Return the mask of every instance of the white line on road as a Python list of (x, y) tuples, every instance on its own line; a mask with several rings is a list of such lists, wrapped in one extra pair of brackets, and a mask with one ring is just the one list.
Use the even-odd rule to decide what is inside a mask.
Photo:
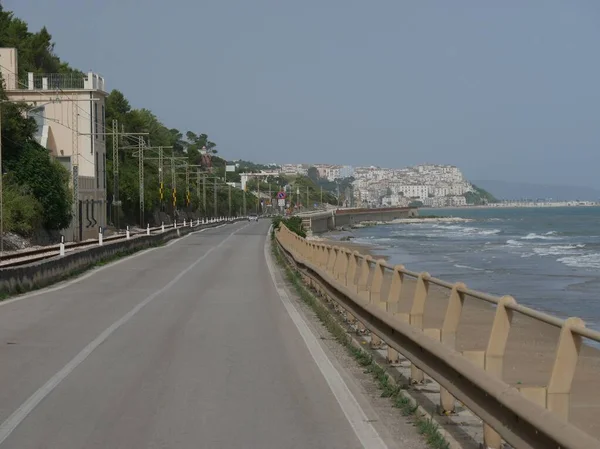
[(283, 304), (302, 337), (310, 353), (325, 379), (361, 444), (368, 449), (387, 449), (387, 446), (369, 420), (367, 416), (355, 397), (350, 390), (339, 372), (331, 362), (314, 334), (289, 297), (285, 289), (278, 284), (273, 265), (268, 249), (270, 236), (268, 234), (264, 247), (265, 259), (273, 282)]
[(39, 389), (31, 396), (10, 416), (0, 425), (0, 444), (2, 444), (6, 439), (15, 429), (35, 408), (48, 395), (99, 346), (105, 341), (118, 329), (126, 323), (144, 307), (175, 284), (184, 276), (193, 269), (213, 251), (220, 247), (239, 231), (249, 225), (246, 225), (234, 231), (217, 245), (210, 248), (192, 264), (160, 289), (151, 294), (122, 317), (111, 325), (90, 343)]

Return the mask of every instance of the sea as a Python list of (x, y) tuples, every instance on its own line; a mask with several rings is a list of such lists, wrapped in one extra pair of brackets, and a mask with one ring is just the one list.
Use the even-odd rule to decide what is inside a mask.
[(352, 230), (353, 242), (374, 245), (376, 254), (388, 257), (391, 264), (402, 264), (414, 271), (426, 271), (436, 277), (452, 282), (463, 281), (471, 288), (493, 294), (514, 296), (519, 303), (562, 317), (577, 316), (585, 320), (588, 326), (600, 330), (600, 207), (496, 208), (420, 209), (420, 216), (439, 216), (459, 218), (465, 221), (445, 221), (414, 223), (391, 223)]

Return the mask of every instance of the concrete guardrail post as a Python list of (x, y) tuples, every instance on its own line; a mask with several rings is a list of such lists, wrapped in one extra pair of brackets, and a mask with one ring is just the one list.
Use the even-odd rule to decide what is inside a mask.
[[(405, 322), (409, 322), (409, 315), (404, 313), (402, 317), (399, 316), (399, 304), (401, 297), (404, 280), (404, 265), (397, 265), (393, 268), (391, 281), (386, 306), (387, 312), (400, 319)], [(390, 364), (395, 365), (399, 364), (399, 356), (397, 351), (388, 345), (387, 350), (387, 362)]]
[(61, 239), (59, 247), (59, 254), (60, 256), (64, 256), (65, 254), (65, 250), (64, 235), (61, 235)]
[(149, 237), (150, 233), (150, 227), (148, 222), (146, 230), (146, 235), (148, 235)]
[(103, 245), (103, 228), (101, 227), (99, 227), (98, 241), (98, 245), (101, 246)]
[[(428, 295), (430, 274), (425, 272), (419, 275), (416, 286), (412, 304), (409, 317), (409, 323), (413, 326), (423, 331), (423, 319), (426, 299)], [(418, 368), (413, 364), (411, 364), (411, 383), (422, 383), (424, 380), (424, 372)]]
[(130, 239), (130, 230), (128, 225), (126, 228), (126, 239)]
[(190, 220), (189, 224), (191, 229), (192, 227), (193, 229), (193, 220)]
[[(505, 306), (509, 304), (516, 305), (515, 299), (510, 296), (503, 296), (499, 301), (497, 305), (493, 323), (484, 357), (484, 368), (486, 372), (502, 380), (503, 368), (503, 361), (512, 321), (513, 311)], [(484, 447), (491, 449), (500, 449), (502, 446), (502, 438), (493, 428), (484, 422), (484, 430), (483, 441)]]
[[(357, 291), (358, 297), (366, 302), (370, 301), (369, 300), (369, 285), (370, 271), (371, 269), (370, 264), (373, 260), (372, 256), (367, 255), (362, 258), (362, 263), (360, 267), (360, 271), (359, 278), (357, 286)], [(357, 324), (357, 332), (360, 334), (364, 333), (367, 330), (362, 322), (358, 321)]]
[(186, 227), (187, 223), (186, 224), (186, 219), (184, 219), (183, 222), (183, 227)]
[(584, 321), (576, 317), (572, 317), (567, 319), (562, 327), (558, 343), (553, 367), (547, 390), (547, 408), (556, 413), (567, 421), (569, 417), (570, 392), (578, 361), (582, 342), (582, 337), (572, 331), (572, 327), (585, 327)]
[(334, 278), (335, 278), (335, 269), (336, 261), (337, 261), (340, 248), (336, 246), (330, 248), (330, 256), (328, 260), (328, 264), (327, 269), (328, 274)]
[(161, 224), (161, 232), (165, 232), (165, 226), (163, 221)]
[[(449, 300), (441, 330), (440, 337), (441, 342), (451, 350), (456, 350), (456, 337), (465, 299), (463, 291), (466, 289), (466, 285), (462, 283), (455, 283), (450, 294)], [(454, 397), (444, 388), (440, 386), (440, 414), (449, 414), (454, 413), (456, 402)]]
[(346, 286), (347, 284), (348, 267), (350, 252), (345, 248), (341, 248), (340, 252), (338, 256), (340, 260), (338, 264), (338, 273), (337, 278), (341, 283), (342, 285)]
[[(369, 302), (374, 305), (385, 310), (387, 307), (386, 302), (383, 302), (381, 293), (382, 289), (386, 263), (384, 259), (378, 259), (375, 265), (369, 293)], [(378, 349), (382, 347), (382, 341), (380, 337), (373, 332), (371, 332), (371, 348)]]
[(356, 251), (351, 251), (349, 255), (348, 265), (346, 279), (346, 286), (355, 292), (356, 292), (356, 276), (358, 265), (358, 261), (359, 253)]
[(178, 220), (174, 219), (173, 227), (176, 228), (177, 228), (177, 221)]
[(369, 301), (369, 288), (368, 284), (370, 275), (370, 262), (374, 260), (371, 256), (367, 255), (362, 258), (362, 263), (360, 267), (360, 271), (359, 278), (357, 286), (357, 292), (360, 298)]

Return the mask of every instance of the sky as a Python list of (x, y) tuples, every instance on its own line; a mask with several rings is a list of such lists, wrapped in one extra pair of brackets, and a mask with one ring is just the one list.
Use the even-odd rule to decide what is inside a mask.
[(135, 108), (150, 108), (168, 127), (207, 133), (223, 157), (269, 163), (327, 163), (399, 167), (421, 163), (454, 164), (470, 178), (600, 187), (600, 57), (600, 3), (596, 0), (411, 1), (399, 0), (251, 0), (0, 0), (35, 30), (45, 25), (54, 37), (56, 54), (76, 68), (98, 72), (105, 77), (108, 88), (121, 90)]

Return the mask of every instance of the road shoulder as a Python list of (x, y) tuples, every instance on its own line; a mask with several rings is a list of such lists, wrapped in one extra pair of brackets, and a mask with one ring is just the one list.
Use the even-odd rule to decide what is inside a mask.
[(270, 238), (267, 238), (265, 256), (270, 258), (278, 288), (283, 288), (289, 299), (319, 343), (327, 357), (340, 375), (366, 417), (385, 445), (389, 448), (424, 449), (428, 447), (420, 436), (411, 419), (403, 416), (401, 411), (393, 406), (389, 399), (381, 397), (381, 391), (372, 376), (351, 357), (346, 350), (327, 329), (308, 304), (304, 302), (292, 284), (288, 281), (284, 270), (272, 255)]

